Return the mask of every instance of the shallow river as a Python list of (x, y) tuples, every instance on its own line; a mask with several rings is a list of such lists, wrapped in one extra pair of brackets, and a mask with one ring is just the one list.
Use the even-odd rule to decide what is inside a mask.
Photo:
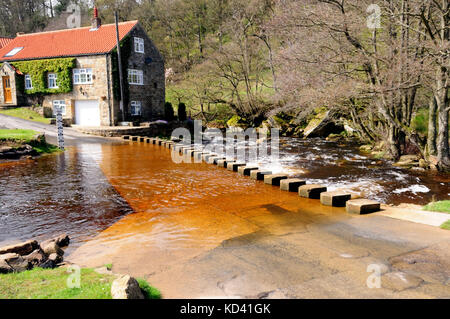
[[(227, 228), (238, 233), (240, 225), (234, 224), (232, 216), (223, 216), (207, 210), (200, 211), (197, 207), (232, 207), (238, 212), (240, 203), (247, 205), (253, 200), (261, 204), (267, 196), (296, 196), (284, 194), (233, 173), (217, 172), (218, 168), (204, 164), (175, 164), (170, 159), (169, 151), (159, 147), (141, 143), (119, 144), (88, 144), (71, 147), (65, 154), (43, 157), (39, 159), (8, 163), (0, 163), (0, 245), (19, 240), (34, 238), (45, 238), (65, 232), (73, 237), (72, 249), (114, 224), (123, 217), (133, 212), (145, 213), (138, 218), (151, 221), (154, 240), (160, 247), (169, 247), (195, 238), (215, 244), (219, 236), (217, 230)], [(361, 154), (356, 145), (339, 145), (321, 140), (282, 139), (280, 162), (270, 163), (264, 158), (257, 164), (276, 173), (285, 172), (292, 176), (307, 178), (309, 182), (327, 184), (330, 189), (347, 188), (366, 197), (393, 204), (404, 203), (426, 204), (434, 198), (438, 200), (450, 198), (450, 176), (395, 168), (387, 162), (378, 163)], [(183, 214), (174, 214), (182, 208)]]

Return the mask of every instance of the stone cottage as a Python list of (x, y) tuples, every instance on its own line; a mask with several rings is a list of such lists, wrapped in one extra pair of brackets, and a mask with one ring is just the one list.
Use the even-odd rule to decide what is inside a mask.
[(102, 25), (96, 10), (91, 27), (27, 34), (18, 34), (16, 38), (3, 41), (4, 46), (0, 48), (0, 106), (21, 106), (42, 105), (48, 116), (54, 114), (57, 107), (62, 109), (63, 117), (73, 124), (84, 126), (113, 126), (122, 121), (151, 121), (162, 117), (165, 98), (165, 75), (163, 58), (138, 21), (132, 21), (119, 23), (119, 36), (121, 47), (124, 93), (124, 111), (120, 111), (120, 87), (117, 51), (117, 36), (115, 24)]

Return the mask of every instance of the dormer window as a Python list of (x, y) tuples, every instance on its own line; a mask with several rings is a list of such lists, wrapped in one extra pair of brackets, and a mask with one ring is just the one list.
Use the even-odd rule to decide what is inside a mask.
[(135, 52), (140, 53), (145, 53), (144, 40), (143, 38), (135, 37), (134, 40)]
[(15, 48), (6, 54), (4, 57), (11, 57), (15, 55), (23, 49), (23, 47), (17, 47)]
[(25, 74), (25, 88), (26, 90), (30, 90), (33, 89), (31, 76), (27, 74), (26, 76)]
[(51, 89), (56, 89), (58, 88), (57, 81), (57, 75), (54, 73), (49, 73), (48, 76), (48, 88)]

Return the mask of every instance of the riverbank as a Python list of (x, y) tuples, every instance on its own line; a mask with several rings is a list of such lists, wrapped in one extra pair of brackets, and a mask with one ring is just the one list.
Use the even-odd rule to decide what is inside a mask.
[(32, 130), (18, 129), (0, 129), (0, 160), (8, 160), (25, 158), (30, 158), (45, 154), (50, 154), (62, 151), (54, 145), (47, 143), (45, 136), (40, 134), (36, 131)]

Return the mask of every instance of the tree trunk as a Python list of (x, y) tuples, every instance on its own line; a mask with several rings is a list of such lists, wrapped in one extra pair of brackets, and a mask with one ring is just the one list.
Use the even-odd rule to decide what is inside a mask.
[(437, 125), (437, 105), (435, 97), (433, 96), (430, 101), (429, 110), (428, 132), (427, 145), (427, 151), (428, 155), (436, 155), (437, 153), (436, 141), (437, 135), (436, 127)]

